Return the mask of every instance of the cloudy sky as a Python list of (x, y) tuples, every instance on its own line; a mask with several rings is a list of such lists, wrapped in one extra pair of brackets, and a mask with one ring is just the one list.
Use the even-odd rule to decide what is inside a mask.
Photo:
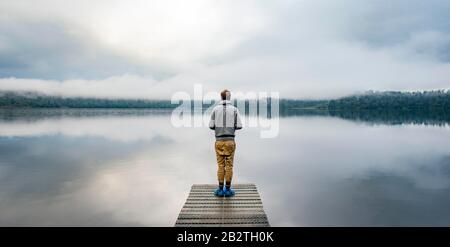
[(450, 2), (446, 0), (332, 0), (246, 0), (242, 1), (222, 0), (82, 0), (72, 1), (50, 0), (0, 0), (0, 90), (31, 90), (52, 94), (73, 96), (170, 98), (176, 90), (192, 93), (194, 84), (202, 84), (205, 91), (217, 91), (226, 88), (236, 91), (278, 91), (281, 97), (302, 98), (314, 98), (335, 97), (368, 90), (405, 90), (450, 89)]

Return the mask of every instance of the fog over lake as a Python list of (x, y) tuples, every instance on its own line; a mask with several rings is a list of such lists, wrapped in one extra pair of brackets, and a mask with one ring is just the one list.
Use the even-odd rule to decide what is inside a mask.
[[(213, 132), (207, 128), (174, 128), (170, 121), (170, 112), (153, 110), (0, 110), (0, 226), (173, 226), (193, 183), (216, 183), (216, 167)], [(320, 115), (309, 114), (280, 117), (279, 137), (270, 139), (260, 139), (260, 128), (245, 128), (237, 133), (237, 145), (233, 183), (256, 183), (270, 223), (274, 226), (450, 226), (450, 128), (449, 124), (391, 123), (360, 121)]]

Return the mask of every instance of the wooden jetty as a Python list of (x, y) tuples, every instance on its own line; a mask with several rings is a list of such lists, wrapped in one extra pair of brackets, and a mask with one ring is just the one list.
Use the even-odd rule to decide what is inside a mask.
[(264, 210), (263, 205), (256, 187), (254, 184), (235, 184), (231, 187), (236, 191), (235, 196), (231, 197), (218, 197), (214, 196), (213, 192), (218, 186), (214, 184), (193, 184), (190, 193), (181, 211), (175, 224), (176, 227), (214, 227), (235, 226), (266, 227), (270, 226)]

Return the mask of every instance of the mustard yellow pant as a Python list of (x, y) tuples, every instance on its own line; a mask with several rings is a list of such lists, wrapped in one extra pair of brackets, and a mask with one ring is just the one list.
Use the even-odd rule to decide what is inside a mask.
[(234, 140), (220, 140), (215, 142), (215, 148), (218, 167), (217, 175), (219, 183), (223, 184), (225, 179), (227, 183), (231, 183), (233, 173), (233, 164), (234, 156), (236, 145)]

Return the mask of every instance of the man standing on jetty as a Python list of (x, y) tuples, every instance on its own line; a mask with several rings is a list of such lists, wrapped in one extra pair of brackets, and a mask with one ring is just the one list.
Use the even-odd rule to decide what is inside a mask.
[[(238, 109), (232, 105), (230, 99), (231, 95), (229, 91), (225, 89), (220, 94), (222, 99), (214, 109), (213, 109), (209, 125), (210, 129), (215, 130), (215, 136), (216, 140), (215, 145), (216, 156), (218, 165), (218, 169), (217, 173), (219, 186), (213, 193), (217, 196), (224, 196), (229, 197), (234, 195), (236, 193), (231, 188), (231, 184), (233, 173), (233, 162), (236, 145), (234, 140), (235, 134), (235, 130), (242, 129), (242, 124), (240, 118)], [(224, 179), (226, 183), (224, 188)]]

